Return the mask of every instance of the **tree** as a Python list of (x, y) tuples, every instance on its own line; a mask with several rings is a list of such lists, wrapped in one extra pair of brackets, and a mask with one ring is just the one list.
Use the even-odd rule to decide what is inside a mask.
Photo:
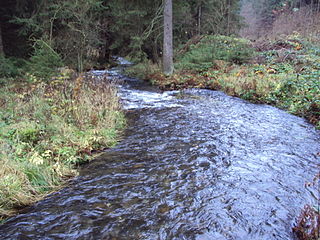
[(100, 21), (104, 13), (105, 9), (102, 2), (98, 0), (82, 0), (74, 1), (68, 0), (64, 1), (56, 0), (44, 0), (39, 3), (35, 1), (28, 11), (23, 11), (15, 18), (15, 22), (21, 26), (20, 33), (26, 35), (31, 39), (45, 41), (49, 47), (61, 55), (65, 63), (77, 68), (79, 72), (86, 69), (85, 63), (91, 61), (96, 61), (98, 49), (104, 44), (101, 37), (103, 31)]
[[(3, 44), (6, 56), (22, 57), (26, 58), (33, 54), (32, 46), (35, 40), (43, 40), (62, 57), (64, 63), (79, 70), (87, 69), (91, 66), (97, 66), (97, 60), (101, 64), (105, 63), (115, 55), (128, 56), (132, 62), (142, 62), (148, 59), (159, 64), (161, 55), (169, 56), (169, 63), (168, 73), (172, 72), (172, 48), (180, 47), (193, 37), (200, 34), (236, 34), (239, 28), (239, 0), (177, 0), (173, 1), (157, 0), (107, 0), (67, 0), (63, 1), (59, 0), (0, 0), (0, 19)], [(169, 35), (164, 36), (163, 21), (164, 3), (172, 16), (165, 27)], [(274, 0), (255, 0), (258, 1), (276, 1)], [(320, 0), (313, 0), (314, 4)]]
[(171, 75), (173, 72), (173, 41), (172, 20), (172, 0), (165, 0), (164, 7), (164, 28), (163, 49), (163, 71), (165, 75)]

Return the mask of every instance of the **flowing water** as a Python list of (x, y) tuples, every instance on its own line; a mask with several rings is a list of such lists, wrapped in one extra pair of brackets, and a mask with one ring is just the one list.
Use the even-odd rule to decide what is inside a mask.
[[(291, 229), (304, 204), (316, 204), (318, 192), (304, 184), (313, 178), (319, 168), (320, 133), (302, 119), (270, 106), (252, 104), (237, 98), (230, 97), (220, 92), (205, 90), (188, 90), (180, 92), (175, 91), (162, 93), (138, 80), (126, 78), (114, 71), (108, 73), (112, 78), (119, 77), (123, 79), (123, 84), (118, 88), (128, 119), (128, 128), (122, 140), (117, 147), (109, 150), (81, 170), (81, 175), (67, 187), (43, 200), (19, 215), (10, 219), (0, 227), (0, 239), (151, 239), (194, 239), (199, 240), (224, 239), (247, 240), (294, 239)], [(104, 73), (95, 71), (95, 76)]]

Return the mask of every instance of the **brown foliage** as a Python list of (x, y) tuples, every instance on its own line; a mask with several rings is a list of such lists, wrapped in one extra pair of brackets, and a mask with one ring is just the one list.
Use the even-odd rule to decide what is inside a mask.
[[(293, 227), (293, 232), (295, 233), (299, 240), (319, 240), (320, 238), (320, 199), (318, 196), (318, 202), (317, 206), (312, 207), (309, 205), (305, 205), (305, 206), (300, 215), (297, 221), (296, 226)], [(319, 189), (320, 171), (314, 178), (312, 182), (306, 183), (306, 187), (315, 187)], [(320, 155), (320, 153), (317, 154)]]
[(301, 7), (301, 8), (295, 10), (287, 7), (276, 10), (273, 11), (273, 17), (271, 23), (267, 23), (261, 20), (259, 16), (255, 12), (251, 4), (247, 3), (247, 5), (243, 7), (241, 15), (243, 16), (247, 25), (240, 32), (240, 36), (255, 40), (268, 38), (269, 39), (276, 39), (282, 35), (290, 35), (294, 33), (294, 32), (298, 32), (301, 36), (310, 38), (314, 40), (319, 41), (320, 28), (320, 12), (313, 9), (312, 6)]
[(312, 103), (310, 107), (310, 114), (309, 114), (306, 116), (310, 123), (311, 122), (313, 124), (318, 124), (316, 123), (320, 122), (320, 104), (314, 103)]
[(294, 32), (299, 32), (303, 36), (307, 37), (311, 34), (315, 35), (319, 35), (320, 31), (320, 13), (312, 11), (312, 7), (304, 7), (295, 12), (288, 10), (280, 14), (276, 19), (273, 24), (273, 29), (272, 27), (271, 35), (275, 37), (282, 34), (286, 35), (290, 35)]
[(299, 240), (318, 240), (320, 236), (320, 217), (319, 213), (315, 209), (308, 205), (306, 205), (302, 211), (298, 219), (297, 224), (294, 228), (293, 226), (293, 232), (295, 233)]

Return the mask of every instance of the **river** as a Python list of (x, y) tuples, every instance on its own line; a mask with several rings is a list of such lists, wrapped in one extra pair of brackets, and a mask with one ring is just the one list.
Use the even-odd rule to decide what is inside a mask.
[[(119, 75), (117, 71), (108, 71), (110, 78), (119, 78), (123, 81), (119, 88), (119, 94), (128, 119), (128, 127), (121, 142), (114, 148), (107, 151), (82, 169), (79, 176), (65, 188), (30, 207), (23, 213), (10, 219), (0, 227), (0, 239), (109, 239), (113, 240), (124, 239), (184, 239), (207, 240), (218, 239), (251, 240), (294, 239), (291, 229), (304, 204), (317, 204), (317, 191), (306, 185), (319, 170), (320, 133), (303, 119), (270, 106), (253, 104), (240, 99), (228, 96), (221, 92), (197, 89), (180, 91), (161, 92), (141, 81)], [(102, 75), (104, 71), (94, 71), (95, 76)]]

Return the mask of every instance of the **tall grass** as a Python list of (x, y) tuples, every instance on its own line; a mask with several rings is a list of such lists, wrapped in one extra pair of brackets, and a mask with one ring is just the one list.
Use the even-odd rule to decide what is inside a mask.
[(0, 89), (0, 218), (10, 215), (14, 209), (28, 205), (51, 191), (56, 190), (64, 180), (77, 174), (75, 167), (79, 164), (93, 158), (92, 151), (102, 149), (113, 146), (117, 140), (118, 132), (125, 126), (125, 120), (120, 108), (115, 88), (110, 84), (104, 81), (92, 81), (89, 76), (81, 75), (74, 80), (59, 79), (46, 83), (33, 79), (32, 83), (22, 82), (13, 84)]

